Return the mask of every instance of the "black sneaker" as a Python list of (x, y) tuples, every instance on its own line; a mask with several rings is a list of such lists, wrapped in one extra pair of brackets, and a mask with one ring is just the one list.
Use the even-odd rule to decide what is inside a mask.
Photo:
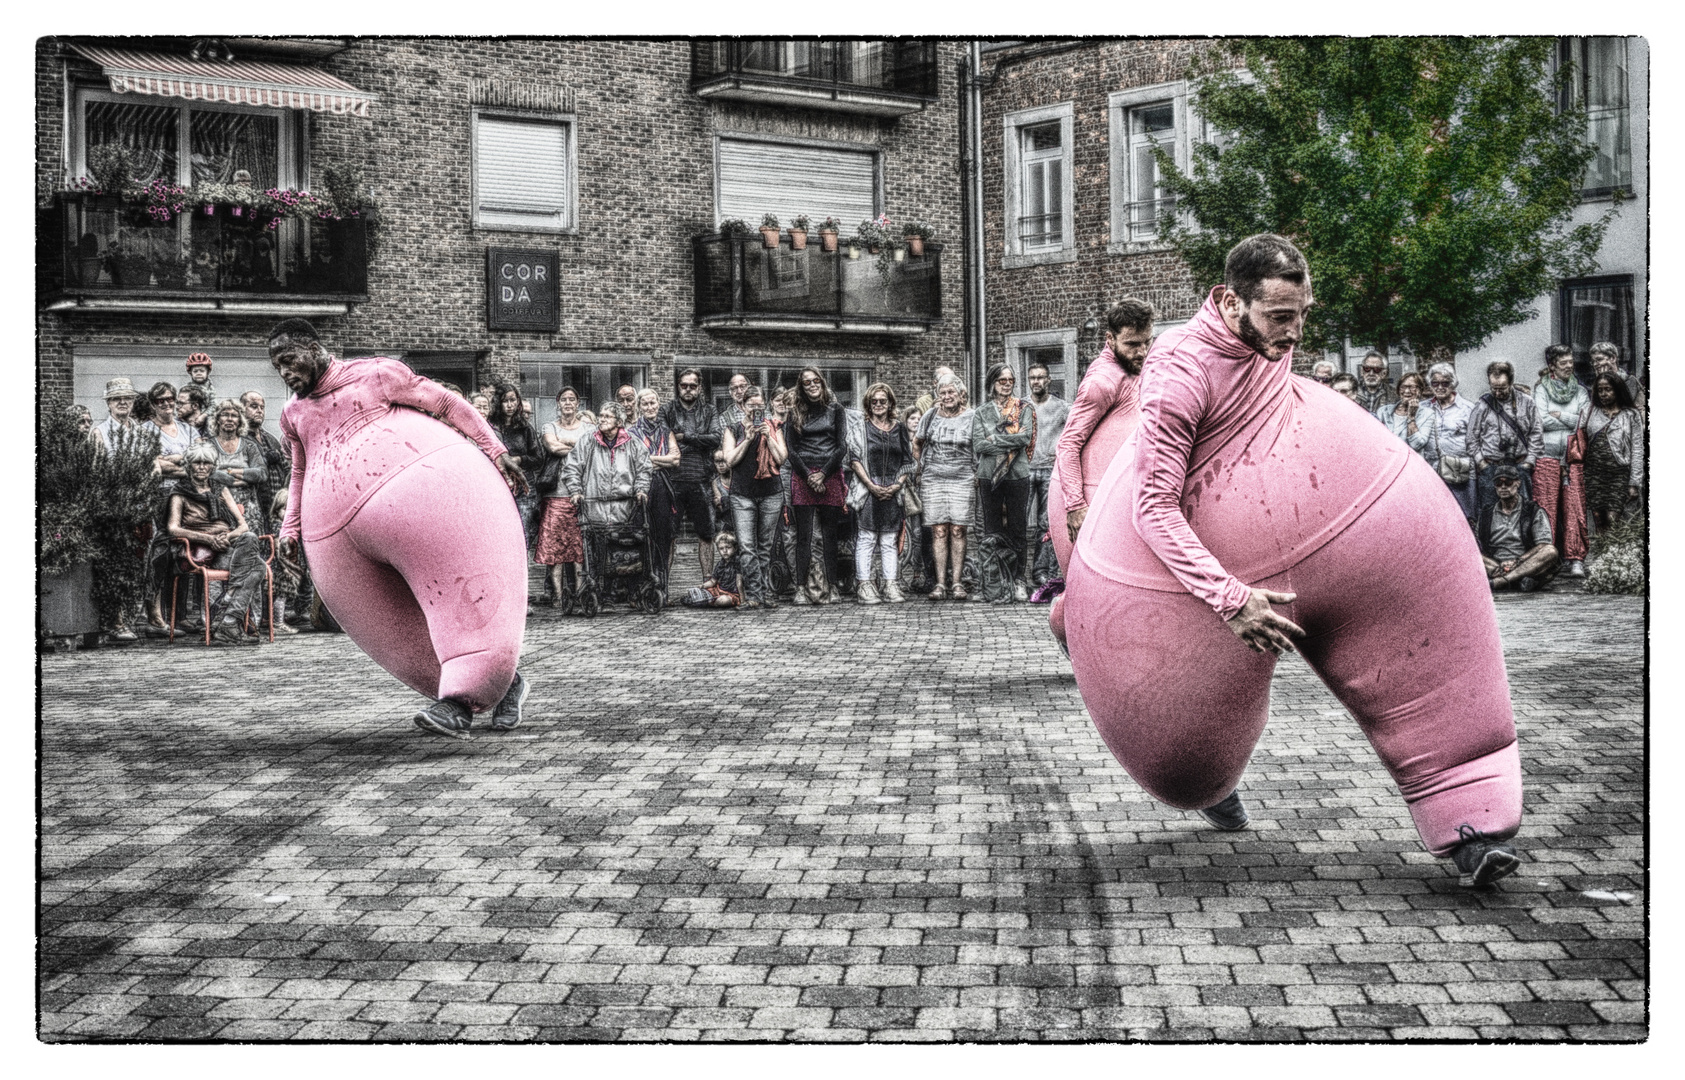
[(529, 683), (518, 671), (508, 690), (493, 710), (491, 720), (492, 729), (498, 731), (507, 731), (516, 728), (522, 720), (522, 706), (529, 690)]
[(431, 704), (413, 716), (416, 726), (427, 732), (465, 740), (471, 738), (469, 731), (473, 716), (466, 706), (452, 700), (446, 699)]
[(1480, 832), (1465, 824), (1458, 827), (1458, 834), (1461, 841), (1450, 856), (1459, 873), (1459, 885), (1466, 887), (1483, 887), (1514, 872), (1520, 866), (1520, 859), (1513, 845), (1489, 840)]
[(1217, 804), (1197, 811), (1206, 821), (1216, 828), (1227, 831), (1243, 830), (1249, 823), (1249, 815), (1239, 794), (1237, 789)]
[(229, 645), (254, 646), (259, 643), (256, 636), (248, 635), (237, 623), (230, 621), (225, 621), (213, 628), (212, 634), (213, 640), (220, 644)]

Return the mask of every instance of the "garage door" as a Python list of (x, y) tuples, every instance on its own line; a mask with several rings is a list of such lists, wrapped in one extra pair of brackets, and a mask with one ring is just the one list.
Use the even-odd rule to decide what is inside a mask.
[(142, 395), (156, 382), (167, 381), (178, 386), (188, 381), (185, 363), (188, 354), (202, 351), (213, 357), (211, 380), (219, 398), (236, 398), (249, 389), (263, 393), (267, 406), (268, 428), (277, 433), (281, 406), (290, 393), (270, 366), (266, 346), (186, 345), (76, 345), (73, 356), (74, 400), (88, 407), (97, 422), (107, 417), (103, 395), (108, 379), (127, 376)]

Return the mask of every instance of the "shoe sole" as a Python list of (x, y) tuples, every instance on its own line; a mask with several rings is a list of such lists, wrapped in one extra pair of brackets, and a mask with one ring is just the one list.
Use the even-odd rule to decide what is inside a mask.
[(414, 717), (415, 725), (425, 732), (465, 741), (470, 741), (472, 737), (467, 731), (457, 731), (438, 725), (426, 712), (418, 712)]
[(1237, 823), (1225, 820), (1221, 820), (1209, 814), (1204, 810), (1198, 810), (1199, 816), (1216, 829), (1223, 831), (1241, 831), (1248, 827), (1250, 820), (1249, 816)]
[(1479, 864), (1473, 871), (1461, 874), (1459, 878), (1459, 886), (1473, 888), (1488, 885), (1514, 872), (1519, 868), (1521, 861), (1518, 856), (1512, 853), (1499, 850), (1491, 850), (1486, 853)]
[(507, 731), (515, 729), (521, 721), (521, 709), (530, 689), (530, 682), (523, 678), (521, 688), (515, 706), (515, 717), (513, 721), (507, 722), (494, 718), (491, 725), (492, 729), (498, 731)]

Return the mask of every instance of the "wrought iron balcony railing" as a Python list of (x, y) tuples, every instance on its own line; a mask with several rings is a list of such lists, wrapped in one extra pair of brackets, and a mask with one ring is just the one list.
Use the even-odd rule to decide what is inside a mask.
[(845, 239), (836, 252), (824, 252), (820, 243), (811, 240), (803, 250), (793, 250), (786, 236), (775, 249), (767, 248), (759, 237), (729, 237), (713, 235), (695, 239), (696, 322), (703, 327), (863, 333), (920, 334), (941, 320), (940, 244), (927, 243), (921, 256), (902, 249), (880, 257), (859, 246), (851, 250)]
[(195, 207), (163, 223), (149, 220), (141, 210), (105, 196), (66, 192), (52, 207), (41, 209), (38, 224), (40, 294), (48, 309), (97, 308), (194, 311), (204, 310), (342, 313), (367, 298), (368, 222), (362, 218), (302, 221), (288, 218), (269, 229), (269, 218), (254, 218), (248, 208), (236, 217), (231, 206)]
[(834, 40), (718, 39), (693, 42), (692, 90), (701, 96), (735, 100), (750, 100), (888, 116), (920, 111), (937, 96), (937, 54), (935, 42), (911, 40)]

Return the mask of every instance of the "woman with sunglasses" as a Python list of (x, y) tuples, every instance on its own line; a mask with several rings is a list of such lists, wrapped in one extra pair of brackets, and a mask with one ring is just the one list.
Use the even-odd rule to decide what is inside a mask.
[[(889, 385), (879, 382), (867, 388), (863, 455), (851, 454), (850, 465), (860, 497), (851, 500), (857, 512), (857, 527), (854, 551), (858, 603), (868, 605), (884, 602), (900, 603), (906, 600), (898, 585), (899, 557), (898, 544), (905, 515), (901, 495), (916, 465), (906, 427), (898, 421), (894, 394)], [(872, 581), (873, 550), (877, 550), (883, 577), (882, 597)]]
[[(845, 412), (829, 389), (822, 374), (815, 367), (804, 367), (798, 375), (798, 386), (785, 435), (788, 456), (793, 465), (792, 501), (797, 533), (795, 551), (796, 604), (827, 604), (837, 600), (838, 531), (845, 503), (845, 487), (842, 473), (846, 452)], [(815, 593), (806, 588), (815, 524), (821, 534), (823, 587)]]

